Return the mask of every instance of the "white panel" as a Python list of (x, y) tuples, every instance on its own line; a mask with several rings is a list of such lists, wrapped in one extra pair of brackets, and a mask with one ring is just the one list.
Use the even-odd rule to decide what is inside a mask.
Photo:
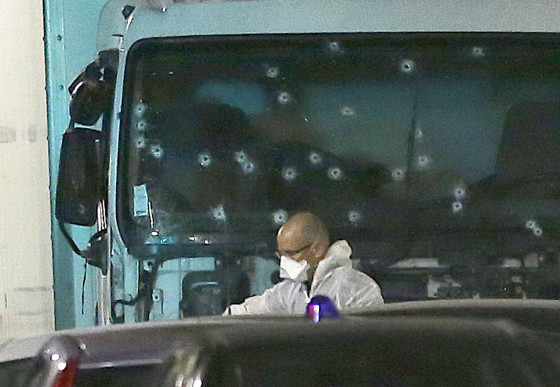
[(0, 268), (0, 335), (5, 336), (23, 336), (54, 330), (52, 257), (51, 242), (46, 106), (44, 61), (42, 0), (0, 0), (0, 7), (0, 113)]

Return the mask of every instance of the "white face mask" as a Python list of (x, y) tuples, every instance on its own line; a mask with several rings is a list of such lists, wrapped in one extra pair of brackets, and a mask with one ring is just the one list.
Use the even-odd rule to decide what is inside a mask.
[(304, 282), (308, 280), (308, 270), (310, 266), (306, 260), (296, 261), (286, 256), (282, 256), (280, 262), (280, 277), (290, 279), (297, 282)]

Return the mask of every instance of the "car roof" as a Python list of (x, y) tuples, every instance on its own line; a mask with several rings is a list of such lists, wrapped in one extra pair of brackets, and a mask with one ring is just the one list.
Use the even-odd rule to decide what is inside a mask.
[(367, 349), (370, 345), (383, 341), (390, 342), (396, 338), (408, 338), (412, 340), (421, 336), (444, 337), (451, 338), (458, 343), (463, 341), (466, 346), (475, 336), (478, 344), (492, 343), (503, 346), (509, 341), (512, 334), (521, 334), (523, 330), (508, 322), (469, 318), (421, 316), (346, 316), (336, 319), (327, 319), (317, 323), (302, 317), (259, 317), (244, 317), (193, 319), (176, 323), (166, 323), (136, 324), (124, 328), (91, 330), (87, 332), (74, 332), (70, 335), (75, 338), (86, 354), (80, 368), (121, 367), (144, 364), (159, 364), (179, 350), (185, 355), (212, 351), (219, 348), (221, 352), (234, 354), (245, 351), (259, 351), (265, 348), (273, 348), (288, 347), (292, 349), (326, 345), (330, 346), (342, 343), (353, 343)]
[(526, 328), (533, 328), (530, 323), (541, 321), (540, 327), (554, 327), (560, 315), (560, 302), (556, 301), (491, 300), (457, 301), (444, 302), (432, 301), (383, 305), (368, 313), (344, 316), (338, 319), (327, 319), (316, 324), (303, 316), (215, 316), (169, 321), (122, 324), (82, 329), (64, 330), (48, 335), (9, 341), (0, 346), (0, 361), (5, 361), (32, 357), (40, 353), (52, 339), (61, 336), (72, 337), (84, 351), (83, 367), (119, 366), (135, 364), (158, 364), (177, 349), (210, 347), (235, 348), (258, 346), (264, 343), (281, 343), (288, 337), (302, 342), (322, 338), (326, 340), (350, 340), (357, 335), (374, 339), (382, 335), (416, 335), (420, 332), (433, 332), (434, 336), (440, 335), (468, 336), (468, 332), (479, 331), (484, 335), (488, 333), (498, 338), (526, 332)]
[[(336, 385), (340, 382), (360, 386), (365, 378), (386, 375), (401, 381), (424, 385), (433, 378), (433, 384), (474, 383), (483, 385), (505, 371), (507, 380), (521, 382), (534, 376), (545, 385), (556, 383), (559, 372), (556, 349), (541, 337), (507, 320), (465, 317), (409, 316), (400, 315), (386, 316), (346, 316), (336, 319), (328, 319), (315, 323), (301, 319), (289, 321), (267, 321), (247, 320), (244, 325), (214, 326), (208, 334), (197, 338), (195, 345), (189, 347), (182, 343), (174, 347), (164, 366), (167, 382), (200, 372), (192, 368), (192, 364), (207, 364), (208, 370), (200, 369), (202, 381), (206, 376), (219, 378), (226, 385), (259, 385), (272, 379), (282, 382), (285, 374), (294, 376), (293, 367), (306, 374), (293, 385), (306, 385), (305, 381), (314, 380), (309, 374), (316, 375), (316, 385)], [(348, 380), (329, 381), (331, 376), (345, 371), (351, 374)], [(520, 371), (514, 368), (522, 361), (526, 368)], [(496, 359), (501, 359), (494, 370)]]

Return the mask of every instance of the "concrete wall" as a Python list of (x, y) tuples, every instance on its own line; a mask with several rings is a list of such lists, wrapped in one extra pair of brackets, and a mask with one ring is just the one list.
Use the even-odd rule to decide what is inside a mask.
[(53, 330), (54, 326), (51, 230), (51, 221), (49, 195), (49, 161), (48, 154), (43, 31), (43, 9), (41, 0), (0, 0), (0, 116), (0, 337), (31, 335)]

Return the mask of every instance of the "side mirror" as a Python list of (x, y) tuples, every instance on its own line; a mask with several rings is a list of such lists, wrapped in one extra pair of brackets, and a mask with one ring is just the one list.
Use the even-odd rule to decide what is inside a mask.
[(71, 95), (71, 99), (69, 108), (72, 121), (82, 125), (94, 125), (100, 117), (110, 109), (111, 101), (111, 96), (114, 91), (116, 79), (116, 71), (118, 64), (118, 50), (107, 50), (99, 52), (99, 58), (88, 65), (71, 84), (68, 89)]
[(103, 170), (104, 158), (104, 133), (99, 131), (85, 128), (75, 128), (67, 130), (63, 137), (60, 159), (58, 182), (56, 196), (56, 218), (61, 222), (84, 226), (91, 226), (95, 224), (97, 216), (97, 205), (101, 199), (104, 176)]

